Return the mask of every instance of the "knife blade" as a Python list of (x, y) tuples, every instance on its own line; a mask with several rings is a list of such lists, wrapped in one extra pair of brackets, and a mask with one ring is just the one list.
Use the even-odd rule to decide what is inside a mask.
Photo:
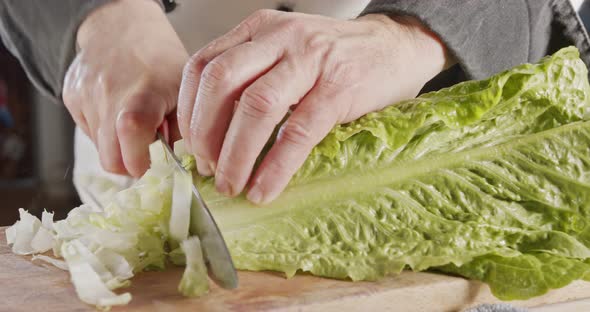
[[(222, 235), (206, 204), (196, 186), (193, 183), (192, 188), (193, 198), (191, 206), (190, 234), (198, 236), (201, 242), (202, 249), (209, 275), (214, 282), (223, 288), (228, 289), (235, 289), (238, 285), (238, 279), (236, 270), (232, 259)], [(177, 169), (187, 174), (190, 174), (182, 165), (180, 161), (176, 156), (161, 131), (157, 131), (157, 136), (166, 149), (167, 153), (176, 165)]]

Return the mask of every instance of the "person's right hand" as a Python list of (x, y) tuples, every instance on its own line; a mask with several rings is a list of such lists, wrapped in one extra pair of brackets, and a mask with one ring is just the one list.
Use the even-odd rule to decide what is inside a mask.
[(64, 81), (63, 96), (64, 103), (78, 126), (92, 139), (98, 150), (103, 168), (109, 172), (141, 176), (149, 167), (148, 146), (154, 141), (157, 128), (165, 118), (169, 118), (173, 139), (179, 138), (175, 116), (176, 103), (184, 65), (189, 58), (186, 50), (161, 9), (155, 1), (143, 0), (118, 0), (105, 5), (92, 12), (84, 21), (78, 30), (77, 39), (80, 50), (70, 67)]

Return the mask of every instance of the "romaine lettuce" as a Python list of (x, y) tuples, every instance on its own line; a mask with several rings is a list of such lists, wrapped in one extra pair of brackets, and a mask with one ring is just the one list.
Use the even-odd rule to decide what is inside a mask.
[(299, 270), (322, 276), (360, 280), (374, 280), (408, 267), (414, 270), (437, 269), (479, 279), (488, 283), (495, 295), (503, 299), (526, 299), (584, 277), (590, 268), (584, 261), (590, 257), (590, 122), (584, 121), (589, 118), (590, 94), (586, 68), (574, 48), (566, 48), (536, 64), (525, 64), (482, 81), (470, 81), (392, 106), (345, 125), (338, 126), (316, 147), (283, 194), (268, 206), (255, 207), (243, 198), (229, 199), (216, 194), (211, 180), (199, 181), (202, 192), (224, 234), (238, 268), (248, 270), (277, 270), (291, 276)]
[[(405, 269), (442, 271), (484, 281), (489, 284), (494, 294), (502, 299), (526, 299), (566, 285), (575, 279), (590, 279), (590, 120), (590, 89), (587, 70), (575, 48), (566, 48), (536, 64), (525, 64), (482, 81), (470, 81), (391, 106), (347, 124), (338, 126), (316, 147), (280, 197), (269, 205), (257, 207), (243, 197), (227, 198), (215, 192), (213, 179), (200, 177), (194, 171), (195, 163), (178, 141), (175, 150), (199, 187), (225, 237), (237, 268), (247, 270), (277, 270), (291, 276), (298, 271), (306, 271), (319, 276), (357, 280), (374, 280)], [(66, 219), (54, 223), (48, 214), (40, 221), (22, 210), (20, 221), (7, 230), (7, 239), (14, 252), (22, 254), (39, 253), (52, 247), (55, 255), (64, 257), (80, 298), (87, 303), (103, 306), (127, 303), (131, 298), (128, 292), (118, 296), (112, 290), (128, 284), (128, 279), (139, 271), (164, 268), (168, 262), (187, 265), (179, 290), (188, 295), (199, 295), (207, 291), (208, 284), (196, 237), (186, 240), (187, 184), (174, 177), (175, 169), (157, 141), (150, 148), (152, 165), (146, 174), (129, 189), (116, 193), (105, 210), (86, 204), (71, 211)]]

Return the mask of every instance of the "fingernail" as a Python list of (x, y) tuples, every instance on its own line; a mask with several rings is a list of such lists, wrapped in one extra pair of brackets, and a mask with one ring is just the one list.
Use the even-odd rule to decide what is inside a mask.
[(208, 162), (202, 158), (198, 156), (195, 156), (195, 160), (197, 165), (197, 169), (200, 175), (205, 176), (212, 176), (214, 171), (212, 169), (211, 171), (210, 163), (208, 166)]
[(261, 188), (257, 185), (255, 185), (255, 186), (251, 188), (247, 195), (247, 199), (256, 204), (261, 204), (263, 199), (263, 194)]
[(227, 180), (221, 176), (220, 177), (216, 176), (216, 182), (215, 180), (216, 187), (218, 191), (219, 192), (228, 196), (232, 196), (233, 195), (231, 186)]

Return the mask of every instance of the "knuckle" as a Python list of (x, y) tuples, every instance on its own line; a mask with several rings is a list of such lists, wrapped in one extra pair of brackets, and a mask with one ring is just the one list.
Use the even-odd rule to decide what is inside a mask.
[(285, 141), (297, 146), (306, 146), (310, 145), (314, 143), (314, 136), (311, 130), (303, 123), (299, 121), (293, 120), (287, 120), (280, 129), (278, 135), (279, 140)]
[(305, 40), (304, 45), (304, 52), (307, 54), (314, 55), (322, 57), (325, 57), (329, 52), (334, 50), (334, 43), (333, 39), (326, 35), (322, 34), (312, 34)]
[(225, 85), (230, 79), (231, 73), (228, 66), (226, 66), (223, 62), (219, 61), (213, 60), (206, 65), (203, 71), (202, 76), (202, 83), (204, 87), (211, 89), (218, 85)]
[(146, 123), (147, 118), (145, 113), (140, 111), (123, 111), (119, 113), (116, 122), (116, 129), (119, 134), (123, 136), (129, 136), (137, 133), (141, 131), (144, 127)]
[(245, 90), (243, 93), (238, 106), (243, 113), (251, 117), (258, 118), (262, 118), (267, 117), (273, 113), (274, 108), (279, 101), (279, 95), (275, 88), (265, 85), (257, 84)]
[(355, 74), (359, 74), (359, 72), (352, 63), (338, 61), (328, 66), (320, 76), (319, 80), (323, 88), (327, 89), (338, 90), (342, 90), (346, 88), (350, 81), (347, 79), (350, 77), (359, 77)]
[(268, 9), (261, 9), (256, 11), (249, 16), (241, 23), (236, 27), (235, 31), (245, 31), (252, 38), (255, 34), (257, 29), (262, 25), (267, 23), (282, 13), (276, 10)]
[(302, 34), (306, 32), (308, 27), (306, 21), (302, 20), (298, 18), (290, 18), (286, 20), (285, 20), (283, 24), (283, 29), (288, 32), (290, 33), (297, 34)]
[(278, 13), (278, 11), (270, 9), (260, 9), (258, 10), (257, 10), (253, 13), (246, 19), (246, 23), (250, 25), (254, 24), (258, 24), (263, 22), (274, 16)]
[(354, 68), (352, 67), (350, 63), (346, 62), (336, 62), (333, 66), (332, 71), (334, 72), (334, 76), (338, 77), (348, 77), (345, 75), (349, 75), (352, 74)]
[(201, 70), (205, 67), (207, 63), (207, 59), (206, 54), (203, 49), (198, 51), (198, 52), (191, 56), (185, 65), (183, 69), (183, 77), (198, 75)]

